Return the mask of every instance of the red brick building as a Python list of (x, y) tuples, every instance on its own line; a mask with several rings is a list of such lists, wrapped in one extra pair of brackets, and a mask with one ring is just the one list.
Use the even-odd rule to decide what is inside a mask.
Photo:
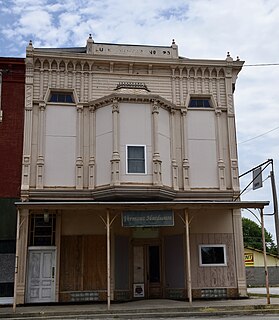
[(0, 272), (0, 297), (13, 295), (13, 284), (14, 270), (15, 248), (16, 224), (16, 210), (14, 203), (20, 196), (21, 170), (23, 137), (24, 115), (25, 66), (25, 62), (23, 58), (0, 58), (0, 178)]

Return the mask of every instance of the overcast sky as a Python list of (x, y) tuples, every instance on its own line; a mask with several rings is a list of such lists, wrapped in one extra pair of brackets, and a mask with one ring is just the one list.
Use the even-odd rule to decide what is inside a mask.
[[(96, 42), (139, 44), (169, 46), (174, 38), (179, 48), (179, 55), (190, 58), (225, 59), (228, 51), (235, 60), (238, 55), (245, 64), (239, 75), (235, 93), (235, 101), (237, 128), (240, 174), (269, 159), (274, 159), (277, 188), (279, 180), (279, 154), (278, 150), (279, 124), (279, 114), (278, 110), (279, 92), (278, 88), (279, 64), (279, 0), (273, 0), (140, 0), (24, 0), (0, 0), (0, 56), (24, 57), (26, 46), (31, 38), (35, 47), (51, 47), (84, 46), (90, 32)], [(249, 191), (241, 198), (248, 200), (271, 200), (270, 179), (266, 179), (263, 188), (256, 191)], [(266, 216), (265, 220), (266, 228), (274, 234), (274, 218)], [(251, 176), (241, 179), (243, 189)], [(268, 177), (270, 166), (263, 172), (264, 179)], [(271, 205), (265, 212), (272, 213), (273, 209)], [(250, 212), (247, 217), (252, 218)]]

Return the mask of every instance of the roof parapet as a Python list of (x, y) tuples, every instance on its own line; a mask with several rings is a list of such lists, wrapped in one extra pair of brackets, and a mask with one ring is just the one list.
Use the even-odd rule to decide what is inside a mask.
[(90, 55), (94, 55), (103, 56), (108, 55), (142, 57), (153, 58), (151, 57), (158, 58), (166, 58), (170, 59), (179, 58), (178, 53), (178, 47), (173, 39), (172, 41), (172, 45), (168, 47), (162, 46), (135, 45), (121, 44), (97, 43), (95, 43), (90, 33), (86, 46), (86, 53)]

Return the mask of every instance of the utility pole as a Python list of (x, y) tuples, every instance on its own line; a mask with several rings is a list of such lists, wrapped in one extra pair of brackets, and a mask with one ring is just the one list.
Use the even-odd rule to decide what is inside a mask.
[[(247, 174), (256, 171), (254, 170), (259, 170), (256, 172), (258, 172), (253, 179), (247, 186), (248, 187), (244, 188), (238, 197), (239, 198), (258, 177), (259, 174), (269, 165), (271, 165), (270, 177), (271, 181), (271, 185), (273, 201), (274, 210), (273, 214), (268, 214), (270, 215), (274, 215), (274, 220), (276, 237), (277, 247), (277, 254), (279, 257), (279, 224), (278, 209), (278, 205), (276, 187), (274, 172), (273, 159), (268, 159), (268, 160), (253, 168), (240, 175), (239, 178), (240, 178)], [(262, 166), (264, 166), (263, 170)]]
[(278, 203), (277, 198), (276, 185), (274, 175), (273, 164), (273, 160), (272, 162), (272, 169), (270, 172), (271, 183), (272, 189), (273, 199), (274, 213), (275, 227), (276, 233), (277, 251), (278, 257), (279, 255), (279, 227), (278, 210)]

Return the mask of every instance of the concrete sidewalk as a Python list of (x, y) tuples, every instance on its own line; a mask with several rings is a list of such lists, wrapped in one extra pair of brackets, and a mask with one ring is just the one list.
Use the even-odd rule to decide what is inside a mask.
[(122, 319), (142, 319), (150, 317), (154, 318), (165, 317), (200, 316), (217, 315), (260, 314), (267, 313), (279, 315), (279, 298), (271, 297), (271, 304), (267, 305), (266, 298), (254, 298), (231, 300), (203, 300), (195, 301), (191, 304), (188, 302), (162, 299), (154, 300), (142, 300), (123, 303), (112, 303), (109, 311), (105, 303), (77, 304), (57, 305), (31, 305), (17, 307), (15, 314), (11, 306), (4, 306), (0, 307), (0, 319), (24, 319), (28, 318), (37, 319), (111, 319), (115, 318)]

